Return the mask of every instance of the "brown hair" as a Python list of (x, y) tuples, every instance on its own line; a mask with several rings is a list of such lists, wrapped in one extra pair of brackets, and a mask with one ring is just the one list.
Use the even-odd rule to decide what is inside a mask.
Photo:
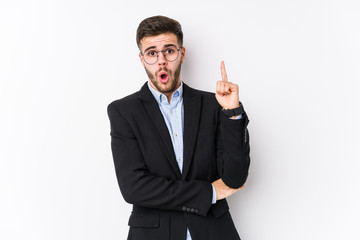
[(154, 16), (145, 19), (140, 23), (137, 30), (136, 37), (137, 44), (140, 50), (141, 40), (145, 37), (152, 36), (156, 36), (165, 33), (171, 33), (176, 34), (179, 45), (182, 46), (183, 42), (183, 35), (180, 23), (177, 21), (173, 19), (163, 16)]

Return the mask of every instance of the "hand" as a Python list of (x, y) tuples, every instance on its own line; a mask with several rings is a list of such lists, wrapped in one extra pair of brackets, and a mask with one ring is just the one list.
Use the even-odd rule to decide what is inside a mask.
[(215, 95), (218, 102), (224, 109), (232, 109), (236, 108), (240, 106), (239, 101), (239, 94), (238, 85), (230, 82), (228, 82), (227, 75), (225, 68), (225, 65), (223, 60), (221, 63), (221, 71), (222, 81), (218, 81), (217, 83), (216, 90), (216, 95)]
[(226, 185), (221, 178), (213, 182), (212, 183), (216, 191), (217, 199), (218, 200), (220, 200), (226, 198), (230, 196), (234, 193), (245, 187), (245, 185), (241, 186), (240, 188), (236, 189), (231, 188)]

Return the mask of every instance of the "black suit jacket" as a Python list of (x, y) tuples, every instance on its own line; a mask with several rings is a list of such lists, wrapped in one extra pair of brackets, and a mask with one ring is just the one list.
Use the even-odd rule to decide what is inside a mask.
[(229, 187), (238, 188), (244, 184), (247, 178), (250, 159), (249, 135), (246, 127), (249, 121), (246, 113), (241, 120), (231, 120), (223, 114), (214, 94), (193, 89), (183, 84), (184, 124), (183, 144), (184, 148), (183, 171), (181, 175), (177, 164), (169, 132), (157, 102), (145, 83), (141, 90), (122, 99), (112, 102), (108, 107), (108, 113), (111, 125), (111, 144), (116, 173), (121, 192), (126, 202), (133, 204), (133, 209), (128, 222), (130, 227), (128, 239), (143, 240), (185, 240), (186, 228), (190, 229), (193, 240), (209, 240), (214, 239), (229, 240), (240, 239), (231, 217), (226, 199), (220, 200), (212, 205), (212, 189), (211, 182), (221, 178)]

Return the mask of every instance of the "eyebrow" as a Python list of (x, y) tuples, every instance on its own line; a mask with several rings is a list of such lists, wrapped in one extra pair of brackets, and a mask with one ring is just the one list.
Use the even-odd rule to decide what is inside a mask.
[[(177, 48), (177, 46), (173, 44), (168, 44), (164, 45), (165, 49), (167, 47), (173, 46)], [(150, 49), (153, 49), (157, 47), (155, 46), (151, 46), (147, 48), (143, 51), (145, 52)]]

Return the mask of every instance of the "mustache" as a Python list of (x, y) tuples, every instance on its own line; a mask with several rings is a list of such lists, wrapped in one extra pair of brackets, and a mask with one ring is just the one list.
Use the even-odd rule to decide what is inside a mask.
[(157, 73), (156, 71), (157, 74), (162, 71), (169, 72), (167, 73), (171, 72), (165, 67), (163, 68), (158, 69)]

